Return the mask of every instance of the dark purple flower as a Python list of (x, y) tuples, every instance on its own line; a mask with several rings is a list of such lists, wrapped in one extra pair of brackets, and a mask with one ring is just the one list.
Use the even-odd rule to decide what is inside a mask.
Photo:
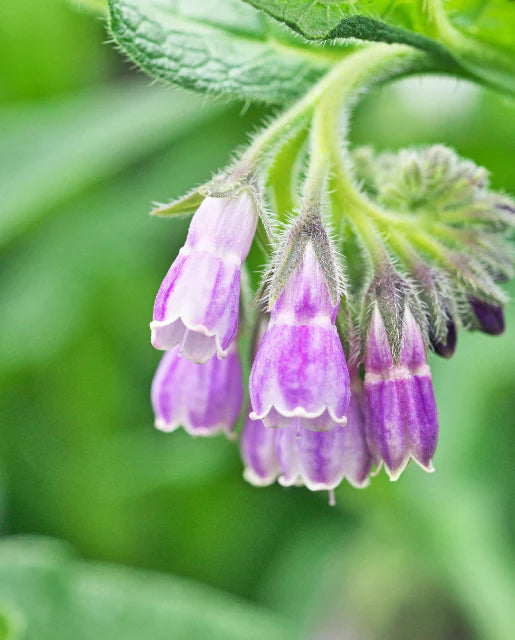
[(402, 343), (399, 361), (394, 364), (381, 314), (376, 306), (373, 312), (366, 344), (365, 359), (365, 407), (369, 447), (378, 465), (383, 460), (387, 472), (392, 480), (397, 479), (411, 458), (428, 471), (433, 471), (432, 458), (437, 444), (438, 422), (430, 369), (426, 361), (424, 340), (420, 328), (410, 310), (406, 308), (404, 316)]
[(301, 426), (317, 431), (330, 429), (336, 424), (345, 424), (345, 417), (350, 397), (349, 376), (342, 346), (334, 323), (338, 305), (332, 304), (328, 288), (310, 241), (306, 247), (302, 262), (293, 273), (271, 311), (271, 319), (254, 361), (250, 377), (251, 419), (263, 421), (267, 427), (285, 427), (298, 419)]
[(435, 353), (440, 356), (446, 358), (452, 357), (455, 353), (457, 341), (457, 329), (455, 321), (449, 316), (447, 316), (446, 329), (446, 336), (445, 341), (437, 338), (430, 328), (430, 341)]
[(231, 198), (206, 198), (195, 213), (191, 222), (186, 242), (162, 283), (155, 301), (153, 319), (151, 325), (153, 346), (159, 349), (168, 350), (180, 344), (180, 352), (193, 362), (206, 362), (217, 352), (219, 357), (225, 357), (229, 344), (235, 339), (238, 323), (240, 284), (240, 268), (249, 251), (257, 224), (257, 210), (251, 194), (246, 190)]
[(478, 328), (485, 333), (492, 335), (499, 335), (503, 333), (505, 329), (505, 324), (503, 311), (501, 306), (481, 300), (473, 296), (469, 296), (468, 299), (470, 305), (478, 324)]
[(215, 358), (204, 364), (196, 364), (180, 356), (178, 346), (163, 355), (154, 377), (151, 393), (152, 403), (155, 415), (155, 426), (162, 431), (170, 432), (182, 425), (185, 430), (192, 435), (209, 436), (222, 432), (228, 435), (232, 433), (241, 408), (243, 395), (242, 374), (236, 346), (234, 342), (228, 349), (227, 358), (222, 360)]

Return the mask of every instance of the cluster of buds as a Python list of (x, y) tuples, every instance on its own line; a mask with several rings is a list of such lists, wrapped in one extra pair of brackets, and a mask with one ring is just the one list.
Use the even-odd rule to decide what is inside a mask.
[[(364, 148), (354, 153), (356, 175), (363, 187), (365, 201), (389, 213), (397, 226), (386, 235), (372, 225), (367, 237), (350, 219), (340, 238), (331, 237), (326, 213), (314, 217), (300, 214), (269, 240), (274, 252), (262, 289), (267, 308), (244, 316), (254, 338), (249, 350), (254, 357), (249, 378), (250, 407), (245, 401), (240, 358), (247, 357), (239, 340), (241, 268), (249, 253), (265, 207), (254, 177), (240, 179), (236, 187), (193, 197), (201, 202), (191, 221), (187, 239), (158, 291), (151, 325), (153, 346), (165, 351), (152, 385), (152, 401), (158, 429), (171, 432), (180, 425), (192, 435), (234, 434), (239, 420), (243, 423), (240, 444), (245, 479), (255, 485), (305, 485), (308, 489), (332, 491), (345, 479), (354, 487), (364, 487), (381, 467), (396, 481), (411, 458), (426, 471), (432, 471), (438, 432), (438, 418), (428, 358), (430, 351), (448, 358), (454, 353), (459, 328), (478, 329), (495, 335), (503, 331), (503, 297), (497, 283), (510, 275), (511, 260), (500, 237), (513, 221), (514, 205), (507, 197), (488, 191), (485, 171), (459, 159), (443, 146), (379, 156)], [(421, 219), (430, 233), (417, 231)], [(341, 221), (346, 224), (345, 211), (338, 212)]]

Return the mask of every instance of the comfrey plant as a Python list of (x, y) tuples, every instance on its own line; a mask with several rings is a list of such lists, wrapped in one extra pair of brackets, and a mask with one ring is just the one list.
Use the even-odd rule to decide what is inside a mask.
[[(417, 4), (401, 17), (391, 7), (369, 15), (368, 4), (295, 0), (291, 2), (222, 0), (215, 15), (204, 21), (202, 2), (131, 1), (110, 0), (112, 36), (134, 60), (157, 77), (193, 89), (286, 105), (215, 178), (177, 201), (155, 208), (155, 216), (193, 215), (186, 241), (158, 289), (151, 326), (153, 346), (165, 352), (151, 387), (157, 427), (168, 432), (181, 426), (193, 435), (236, 434), (238, 419), (243, 425), (240, 440), (245, 479), (258, 487), (277, 482), (332, 492), (345, 479), (354, 487), (364, 487), (381, 467), (395, 481), (411, 459), (427, 471), (432, 471), (438, 435), (437, 409), (428, 361), (432, 353), (448, 358), (454, 354), (459, 330), (478, 330), (495, 335), (503, 332), (505, 297), (498, 284), (512, 276), (512, 257), (506, 239), (515, 219), (515, 204), (507, 195), (489, 190), (487, 172), (441, 144), (380, 154), (368, 147), (349, 150), (347, 133), (350, 110), (360, 95), (376, 84), (415, 73), (442, 72), (513, 90), (512, 59), (481, 18), (470, 33), (459, 29), (437, 0)], [(248, 5), (254, 5), (289, 27), (287, 31)], [(248, 372), (249, 400), (245, 399), (242, 370)]]

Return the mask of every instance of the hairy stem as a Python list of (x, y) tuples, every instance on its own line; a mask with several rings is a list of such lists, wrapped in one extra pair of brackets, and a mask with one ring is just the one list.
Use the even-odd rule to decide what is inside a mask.
[(322, 99), (326, 100), (332, 94), (338, 105), (358, 92), (373, 84), (389, 79), (417, 72), (439, 70), (439, 61), (430, 54), (405, 45), (393, 45), (378, 43), (362, 46), (350, 53), (330, 71), (299, 101), (281, 115), (264, 131), (256, 137), (237, 165), (239, 171), (245, 171), (248, 167), (265, 162), (267, 157), (277, 144), (293, 133), (308, 120), (316, 106)]

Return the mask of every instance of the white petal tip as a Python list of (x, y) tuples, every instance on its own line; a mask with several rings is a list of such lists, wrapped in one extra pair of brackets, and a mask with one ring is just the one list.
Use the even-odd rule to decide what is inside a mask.
[[(262, 420), (267, 427), (274, 428), (282, 426), (278, 424), (271, 424), (267, 418), (272, 410), (275, 409), (276, 413), (288, 420), (302, 419), (308, 421), (317, 419), (327, 411), (332, 422), (340, 426), (346, 426), (348, 417), (344, 416), (338, 419), (333, 413), (333, 411), (326, 406), (316, 411), (310, 412), (303, 407), (298, 406), (291, 410), (281, 410), (273, 404), (264, 411), (260, 413), (253, 411), (249, 414), (250, 420)], [(314, 428), (310, 427), (309, 422), (304, 426), (314, 431), (328, 431), (334, 428), (335, 424), (331, 424), (327, 427), (323, 428)]]
[(272, 485), (275, 481), (277, 477), (277, 472), (274, 472), (263, 477), (254, 472), (251, 468), (245, 467), (243, 474), (243, 478), (249, 483), (256, 487), (263, 487)]
[(405, 469), (410, 459), (408, 456), (396, 469), (390, 469), (385, 462), (384, 466), (385, 470), (389, 477), (390, 481), (394, 482), (397, 481)]
[(358, 489), (364, 489), (370, 486), (370, 478), (367, 476), (363, 481), (355, 480), (353, 480), (347, 477), (346, 479), (347, 481), (353, 488)]
[(278, 483), (285, 488), (293, 486), (303, 486), (303, 482), (301, 478), (297, 475), (294, 476), (290, 478), (285, 478), (284, 475), (280, 475), (278, 479)]
[(414, 458), (412, 458), (415, 463), (423, 470), (428, 473), (434, 473), (435, 469), (431, 459), (426, 465)]
[(161, 418), (157, 418), (154, 423), (155, 428), (160, 431), (164, 433), (170, 433), (174, 431), (178, 428), (179, 424), (177, 423), (169, 423), (165, 421), (165, 420)]

